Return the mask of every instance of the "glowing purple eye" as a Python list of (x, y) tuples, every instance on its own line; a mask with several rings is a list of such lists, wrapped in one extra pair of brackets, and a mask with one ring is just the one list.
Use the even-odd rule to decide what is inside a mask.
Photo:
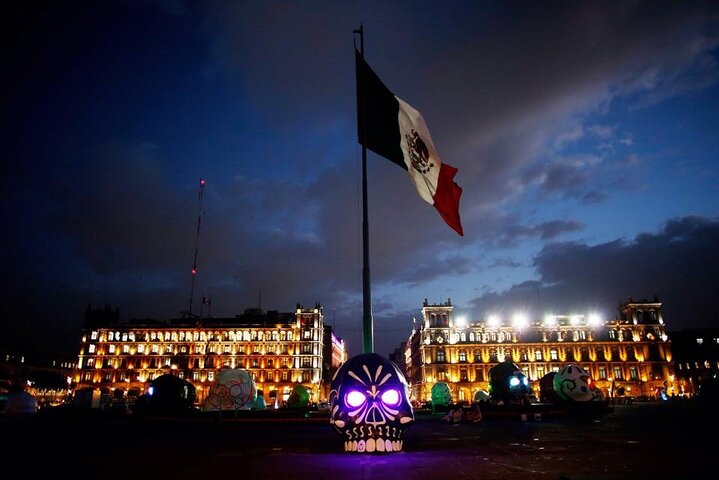
[(400, 396), (399, 392), (395, 389), (389, 389), (382, 393), (381, 399), (384, 404), (391, 405), (397, 405), (400, 400)]
[(355, 390), (348, 393), (345, 398), (346, 404), (352, 407), (357, 407), (361, 405), (365, 402), (366, 398), (364, 394), (360, 392)]

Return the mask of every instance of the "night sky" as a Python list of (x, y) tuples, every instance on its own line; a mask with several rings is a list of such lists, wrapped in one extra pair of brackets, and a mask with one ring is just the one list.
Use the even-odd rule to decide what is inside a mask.
[(357, 142), (353, 30), (364, 25), (366, 60), (393, 92), (423, 113), (441, 159), (459, 169), (455, 181), (464, 189), (459, 209), (466, 236), (460, 237), (417, 195), (406, 171), (372, 153), (368, 155), (370, 246), (376, 352), (385, 355), (407, 338), (426, 297), (431, 303), (452, 300), (457, 312), (472, 320), (522, 310), (534, 317), (595, 311), (613, 319), (622, 300), (660, 297), (668, 329), (719, 325), (719, 107), (719, 2), (272, 2), (177, 2), (159, 1), (13, 2), (3, 6), (1, 95), (2, 233), (3, 270), (0, 303), (0, 346), (76, 355), (86, 305), (119, 307), (121, 318), (177, 318), (188, 306), (198, 213), (199, 179), (206, 178), (193, 311), (198, 314), (201, 296), (212, 297), (212, 316), (233, 316), (250, 307), (286, 311), (320, 302), (327, 320), (347, 342), (351, 355), (361, 353), (362, 307), (361, 149)]

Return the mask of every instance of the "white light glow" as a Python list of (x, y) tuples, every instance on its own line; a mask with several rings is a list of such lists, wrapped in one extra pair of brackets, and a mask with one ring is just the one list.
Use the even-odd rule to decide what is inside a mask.
[(454, 322), (456, 327), (465, 327), (467, 324), (467, 320), (465, 316), (460, 316), (456, 317)]
[(487, 325), (490, 327), (499, 327), (501, 324), (501, 320), (499, 316), (494, 314), (488, 316), (487, 321)]
[(570, 319), (570, 323), (573, 325), (577, 325), (581, 323), (582, 317), (579, 315), (572, 315)]
[(528, 320), (527, 316), (523, 313), (515, 313), (512, 319), (512, 324), (514, 328), (520, 329), (524, 328), (528, 326)]
[(547, 314), (544, 318), (543, 324), (546, 326), (556, 326), (557, 324), (557, 319), (555, 315), (551, 314)]
[(601, 325), (602, 324), (602, 320), (601, 316), (597, 313), (593, 312), (588, 315), (588, 324), (592, 327), (597, 327)]

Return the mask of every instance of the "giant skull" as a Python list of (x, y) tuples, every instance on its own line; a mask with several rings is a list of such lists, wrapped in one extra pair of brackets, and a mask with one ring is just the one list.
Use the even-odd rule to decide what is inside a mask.
[(339, 368), (332, 381), (330, 395), (330, 422), (343, 437), (345, 444), (345, 451), (362, 453), (367, 452), (393, 452), (402, 450), (405, 431), (414, 420), (414, 413), (408, 398), (409, 390), (405, 377), (394, 363), (375, 353), (367, 353), (358, 355), (350, 359)]
[(557, 372), (553, 379), (554, 388), (557, 394), (562, 400), (575, 401), (579, 402), (597, 400), (601, 400), (601, 392), (597, 389), (595, 384), (588, 371), (578, 365), (572, 364), (568, 364)]

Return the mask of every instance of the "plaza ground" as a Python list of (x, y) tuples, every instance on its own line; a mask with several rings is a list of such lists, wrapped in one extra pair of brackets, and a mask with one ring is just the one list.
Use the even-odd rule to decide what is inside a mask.
[(408, 430), (403, 452), (384, 454), (345, 454), (340, 436), (329, 424), (326, 416), (294, 417), (268, 414), (263, 418), (148, 418), (141, 420), (128, 416), (87, 415), (69, 411), (39, 416), (27, 422), (3, 421), (0, 426), (4, 440), (2, 465), (11, 465), (9, 478), (38, 478), (49, 475), (104, 479), (202, 479), (209, 478), (375, 480), (424, 479), (632, 479), (656, 477), (684, 477), (713, 470), (719, 409), (686, 401), (661, 403), (651, 402), (615, 406), (611, 412), (597, 416), (557, 415), (523, 419), (518, 415), (488, 415), (479, 423), (448, 424), (432, 413), (417, 414), (417, 422)]

